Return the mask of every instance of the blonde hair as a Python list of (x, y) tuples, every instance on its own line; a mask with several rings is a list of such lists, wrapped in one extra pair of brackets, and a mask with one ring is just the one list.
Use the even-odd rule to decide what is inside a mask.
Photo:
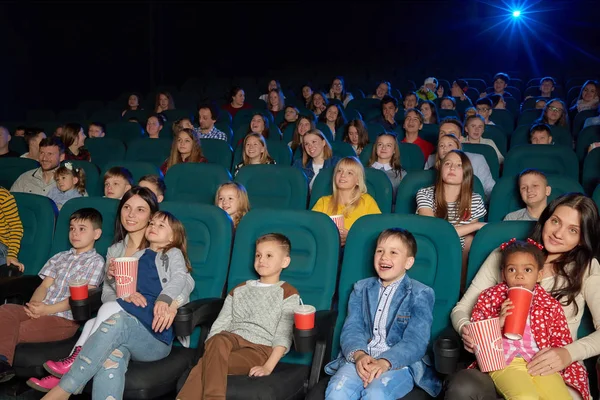
[(244, 166), (250, 164), (250, 160), (246, 153), (246, 144), (248, 139), (252, 137), (260, 141), (262, 145), (264, 150), (261, 156), (259, 163), (261, 164), (265, 164), (272, 161), (272, 157), (269, 155), (265, 138), (261, 134), (257, 133), (249, 133), (244, 139), (242, 149), (243, 153), (242, 158)]
[(250, 204), (247, 192), (244, 186), (239, 183), (235, 182), (227, 182), (220, 185), (217, 189), (214, 202), (217, 207), (218, 203), (219, 195), (220, 191), (225, 188), (233, 188), (238, 195), (239, 199), (239, 209), (237, 213), (231, 217), (234, 224), (235, 229), (243, 216), (247, 214), (250, 209)]
[(179, 133), (175, 135), (172, 143), (171, 152), (167, 164), (167, 170), (174, 165), (183, 162), (183, 160), (177, 148), (177, 142), (180, 134), (186, 134), (193, 140), (192, 149), (191, 153), (187, 162), (200, 162), (204, 158), (199, 139), (192, 129), (186, 128), (182, 128)]
[[(329, 210), (330, 215), (338, 214), (338, 209), (343, 208), (343, 215), (346, 217), (351, 214), (353, 210), (357, 207), (363, 194), (367, 193), (367, 189), (365, 181), (365, 172), (362, 164), (356, 156), (342, 158), (334, 168), (333, 181), (333, 193)], [(341, 196), (336, 185), (336, 177), (339, 170), (344, 167), (351, 170), (356, 174), (358, 180), (357, 184), (352, 190), (352, 194), (348, 204), (343, 204), (341, 200)]]
[[(325, 160), (331, 158), (333, 154), (331, 146), (329, 142), (325, 136), (320, 130), (316, 129), (311, 129), (305, 133), (305, 134), (302, 138), (302, 143), (304, 147), (304, 140), (306, 136), (310, 134), (318, 136), (322, 140), (324, 141), (326, 145), (323, 149), (323, 159)], [(302, 158), (302, 163), (305, 168), (310, 157), (305, 150), (303, 151)]]
[(393, 138), (394, 142), (394, 151), (391, 159), (389, 164), (396, 173), (397, 174), (401, 173), (402, 167), (401, 165), (400, 150), (396, 135), (390, 132), (386, 132), (379, 135), (376, 140), (374, 146), (373, 144), (371, 155), (368, 161), (368, 166), (371, 167), (378, 160), (377, 149), (377, 145), (382, 137), (387, 136)]
[(70, 162), (66, 162), (57, 169), (54, 173), (54, 180), (57, 181), (60, 176), (66, 175), (70, 175), (73, 177), (78, 179), (78, 182), (73, 186), (81, 195), (85, 195), (86, 191), (86, 177), (85, 172), (82, 168), (73, 166)]

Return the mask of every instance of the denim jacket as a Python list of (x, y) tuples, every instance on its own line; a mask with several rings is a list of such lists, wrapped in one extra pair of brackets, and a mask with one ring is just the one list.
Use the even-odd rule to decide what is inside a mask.
[[(387, 325), (387, 344), (391, 348), (379, 356), (390, 362), (392, 370), (408, 367), (412, 375), (416, 386), (421, 388), (433, 397), (437, 396), (441, 390), (441, 382), (437, 377), (427, 354), (427, 350), (433, 318), (434, 292), (431, 288), (405, 276), (396, 291), (389, 309)], [(378, 304), (380, 284), (377, 276), (357, 281), (350, 296), (348, 306), (348, 313), (342, 329), (340, 341), (341, 351), (337, 359), (329, 363), (325, 368), (325, 372), (332, 375), (345, 363), (353, 362), (347, 357), (359, 349), (368, 354), (368, 343), (372, 340), (375, 316)]]
[[(294, 167), (298, 168), (304, 172), (307, 178), (307, 181), (310, 182), (315, 174), (313, 168), (313, 161), (311, 157), (308, 161), (305, 167), (302, 163), (302, 159), (301, 157), (295, 160), (293, 164)], [(323, 168), (331, 168), (335, 167), (337, 163), (341, 159), (335, 155), (325, 160), (324, 161)]]

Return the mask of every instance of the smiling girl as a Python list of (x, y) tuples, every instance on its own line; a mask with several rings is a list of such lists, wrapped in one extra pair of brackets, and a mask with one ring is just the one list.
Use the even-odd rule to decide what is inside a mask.
[(200, 145), (200, 141), (192, 129), (187, 128), (183, 128), (176, 136), (173, 141), (170, 156), (161, 166), (161, 170), (165, 175), (170, 167), (176, 164), (189, 162), (196, 163), (206, 163), (207, 159), (203, 155), (202, 149)]

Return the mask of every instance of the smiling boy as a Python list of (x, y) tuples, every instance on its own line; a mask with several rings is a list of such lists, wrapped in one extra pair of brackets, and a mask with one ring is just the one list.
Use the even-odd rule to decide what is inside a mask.
[(525, 203), (526, 207), (510, 213), (505, 216), (504, 221), (537, 221), (539, 217), (546, 207), (548, 197), (551, 193), (551, 188), (544, 173), (535, 169), (526, 169), (519, 174), (518, 182), (521, 199)]

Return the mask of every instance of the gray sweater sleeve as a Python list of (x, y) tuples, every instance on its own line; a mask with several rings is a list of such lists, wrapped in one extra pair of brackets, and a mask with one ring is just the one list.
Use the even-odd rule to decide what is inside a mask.
[(209, 333), (207, 340), (213, 336), (223, 331), (228, 331), (231, 327), (233, 308), (233, 299), (230, 293), (226, 298), (224, 302), (223, 306), (217, 318), (213, 324)]
[(286, 353), (289, 352), (292, 343), (294, 310), (299, 304), (299, 294), (293, 294), (283, 301), (283, 306), (280, 320), (279, 321), (273, 338), (272, 347), (281, 346), (286, 347)]
[[(104, 281), (101, 299), (103, 304), (110, 301), (116, 301), (117, 297), (116, 292), (115, 280), (114, 277), (109, 278), (106, 274)], [(124, 247), (122, 246), (121, 241), (109, 247), (107, 251), (105, 270), (107, 274), (108, 270), (110, 261), (113, 258), (121, 257), (123, 252)]]
[(156, 301), (163, 301), (170, 305), (173, 300), (177, 301), (179, 307), (180, 306), (188, 302), (191, 293), (194, 288), (195, 283), (189, 272), (188, 272), (182, 252), (178, 248), (173, 248), (167, 252), (168, 262), (168, 269), (166, 273), (169, 278), (168, 283), (164, 286), (162, 291)]

